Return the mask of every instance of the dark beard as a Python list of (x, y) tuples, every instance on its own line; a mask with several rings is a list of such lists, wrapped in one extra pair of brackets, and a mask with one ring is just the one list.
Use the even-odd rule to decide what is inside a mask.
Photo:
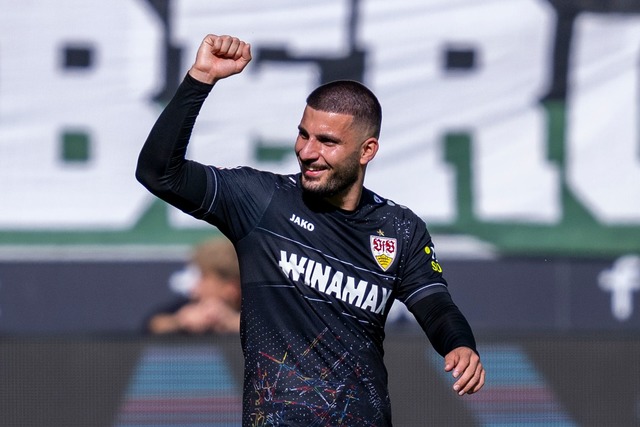
[(308, 186), (303, 176), (301, 181), (303, 190), (310, 195), (321, 198), (329, 198), (339, 194), (345, 192), (358, 180), (359, 164), (355, 162), (347, 165), (338, 170), (334, 169), (334, 173), (324, 185), (320, 186)]

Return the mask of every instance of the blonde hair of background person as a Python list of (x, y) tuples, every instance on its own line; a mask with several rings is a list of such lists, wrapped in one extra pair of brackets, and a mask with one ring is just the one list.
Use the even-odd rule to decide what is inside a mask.
[(163, 334), (183, 332), (194, 334), (201, 334), (209, 332), (218, 333), (232, 333), (239, 332), (240, 326), (240, 311), (241, 299), (239, 266), (235, 250), (230, 241), (222, 237), (218, 237), (206, 241), (196, 246), (192, 254), (190, 263), (198, 272), (198, 279), (190, 291), (190, 302), (186, 304), (173, 313), (160, 313), (153, 316), (150, 320), (148, 326), (150, 332), (156, 334)]

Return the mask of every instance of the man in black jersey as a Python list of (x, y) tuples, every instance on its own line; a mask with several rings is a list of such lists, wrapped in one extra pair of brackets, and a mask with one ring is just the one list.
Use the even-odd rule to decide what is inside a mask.
[(459, 395), (475, 393), (483, 386), (485, 375), (470, 326), (451, 298), (424, 222), (411, 211), (363, 187), (366, 165), (376, 156), (382, 111), (376, 97), (363, 85), (350, 81), (336, 81), (319, 87), (309, 95), (299, 127), (294, 149), (300, 165), (299, 174), (279, 175), (246, 167), (230, 169), (217, 168), (184, 159), (197, 114), (216, 81), (241, 72), (251, 60), (250, 45), (234, 37), (209, 35), (204, 38), (191, 69), (151, 131), (139, 157), (136, 178), (154, 194), (187, 213), (214, 225), (234, 243), (240, 264), (242, 284), (241, 339), (245, 361), (242, 426), (391, 426), (391, 413), (383, 355), (384, 324), (393, 300), (400, 299), (416, 317), (437, 352), (444, 357), (444, 369), (455, 377), (453, 388)]

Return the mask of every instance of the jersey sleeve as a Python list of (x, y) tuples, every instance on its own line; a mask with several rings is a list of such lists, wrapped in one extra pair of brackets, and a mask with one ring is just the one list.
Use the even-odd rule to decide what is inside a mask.
[(468, 322), (457, 306), (452, 300), (448, 290), (448, 285), (442, 274), (442, 268), (437, 258), (434, 245), (424, 222), (415, 215), (414, 228), (408, 246), (408, 259), (398, 294), (398, 298), (407, 306), (425, 332), (434, 348), (443, 357), (457, 347), (468, 347), (477, 353), (475, 338)]
[(261, 218), (277, 187), (280, 176), (269, 172), (264, 172), (248, 167), (240, 167), (229, 169), (209, 166), (207, 172), (209, 176), (210, 182), (205, 200), (206, 211), (202, 214), (202, 219), (216, 226), (228, 237), (233, 241), (237, 241), (253, 230)]
[(195, 122), (202, 106), (213, 86), (199, 82), (187, 75), (168, 104), (161, 113), (150, 132), (139, 154), (135, 178), (153, 194), (168, 203), (189, 214), (198, 217), (203, 207), (203, 200), (206, 194), (208, 184), (206, 167), (198, 162), (187, 160), (185, 156)]
[(412, 214), (411, 228), (408, 233), (411, 237), (407, 243), (406, 254), (406, 264), (402, 272), (401, 283), (397, 292), (397, 298), (409, 308), (417, 302), (430, 295), (441, 292), (448, 292), (448, 285), (443, 275), (442, 268), (437, 258), (434, 245), (425, 223), (417, 215)]
[(220, 169), (185, 158), (189, 141), (198, 115), (213, 86), (197, 81), (187, 74), (174, 95), (155, 123), (139, 155), (135, 177), (152, 193), (161, 199), (195, 218), (204, 220), (219, 228), (230, 239), (239, 239), (251, 229), (259, 218), (274, 190), (275, 175), (254, 170), (250, 168)]

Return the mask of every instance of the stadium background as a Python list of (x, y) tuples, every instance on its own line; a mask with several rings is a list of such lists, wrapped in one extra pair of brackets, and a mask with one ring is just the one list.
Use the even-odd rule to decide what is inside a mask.
[(176, 295), (170, 283), (193, 244), (216, 234), (149, 196), (133, 179), (136, 156), (150, 127), (191, 63), (197, 45), (206, 32), (230, 33), (252, 42), (254, 61), (247, 72), (218, 86), (199, 120), (189, 156), (227, 166), (245, 164), (281, 172), (297, 170), (290, 149), (305, 95), (318, 84), (339, 77), (362, 80), (380, 96), (385, 113), (380, 154), (369, 172), (367, 186), (419, 212), (428, 223), (453, 294), (475, 328), (489, 376), (484, 392), (461, 400), (452, 395), (438, 359), (413, 321), (400, 315), (389, 327), (386, 343), (395, 421), (398, 426), (447, 425), (638, 425), (640, 421), (640, 316), (637, 303), (640, 286), (640, 151), (638, 140), (638, 56), (640, 48), (640, 2), (575, 0), (447, 1), (383, 0), (273, 1), (124, 0), (110, 1), (0, 2), (0, 426), (60, 426), (237, 425), (240, 383), (239, 344), (234, 337), (161, 339), (143, 335), (144, 318)]

